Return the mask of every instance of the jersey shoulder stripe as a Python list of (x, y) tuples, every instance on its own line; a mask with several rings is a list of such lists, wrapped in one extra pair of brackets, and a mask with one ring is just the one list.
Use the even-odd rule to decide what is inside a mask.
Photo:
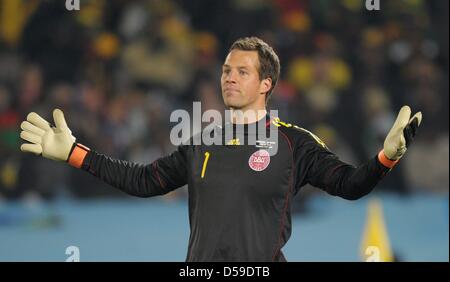
[(282, 121), (277, 117), (276, 117), (272, 119), (272, 123), (281, 130), (283, 130), (283, 129), (288, 132), (290, 131), (291, 134), (295, 135), (299, 132), (304, 133), (311, 137), (320, 145), (324, 148), (328, 150), (328, 148), (324, 142), (316, 135), (310, 131), (302, 127), (300, 127), (296, 125)]

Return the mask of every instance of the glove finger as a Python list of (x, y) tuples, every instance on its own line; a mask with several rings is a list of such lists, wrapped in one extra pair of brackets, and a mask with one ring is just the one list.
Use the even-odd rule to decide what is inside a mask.
[(67, 124), (65, 120), (63, 112), (59, 109), (55, 109), (53, 112), (53, 116), (55, 124), (58, 129), (68, 128)]
[(51, 128), (49, 122), (48, 122), (36, 113), (35, 112), (31, 112), (27, 117), (27, 121), (28, 121), (39, 128), (45, 131), (50, 129)]
[(34, 144), (41, 144), (42, 140), (43, 139), (39, 136), (35, 134), (28, 131), (21, 131), (20, 136), (23, 139)]
[(30, 152), (38, 155), (42, 153), (42, 146), (39, 144), (22, 144), (20, 148), (22, 152)]
[(410, 119), (409, 124), (415, 119), (413, 118), (417, 118), (418, 122), (418, 126), (420, 126), (422, 119), (422, 113), (420, 112), (418, 112)]
[(419, 120), (416, 116), (415, 118), (413, 118), (411, 122), (405, 127), (404, 131), (404, 135), (406, 143), (406, 147), (408, 147), (412, 141), (413, 141), (417, 131), (419, 124)]
[(402, 131), (407, 125), (409, 121), (411, 113), (411, 110), (409, 106), (403, 106), (400, 110), (396, 120), (393, 127), (397, 130), (398, 130)]
[(23, 121), (20, 126), (22, 130), (27, 131), (42, 137), (45, 133), (45, 131), (41, 129), (27, 121)]

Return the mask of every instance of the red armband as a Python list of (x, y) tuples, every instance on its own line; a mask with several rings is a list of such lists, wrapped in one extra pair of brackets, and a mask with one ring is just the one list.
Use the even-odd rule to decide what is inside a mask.
[(85, 158), (87, 154), (90, 150), (89, 148), (81, 144), (75, 143), (71, 153), (67, 162), (72, 166), (77, 168), (81, 168), (82, 165)]
[(399, 161), (400, 160), (391, 160), (385, 156), (387, 155), (384, 154), (384, 150), (381, 150), (378, 155), (378, 160), (379, 160), (381, 164), (388, 168), (391, 168), (395, 166)]

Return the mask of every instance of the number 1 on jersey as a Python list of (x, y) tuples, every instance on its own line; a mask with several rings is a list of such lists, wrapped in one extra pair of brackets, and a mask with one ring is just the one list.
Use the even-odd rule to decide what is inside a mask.
[(210, 154), (209, 152), (205, 152), (205, 158), (203, 164), (201, 175), (201, 179), (202, 177), (203, 179), (205, 174), (206, 168)]

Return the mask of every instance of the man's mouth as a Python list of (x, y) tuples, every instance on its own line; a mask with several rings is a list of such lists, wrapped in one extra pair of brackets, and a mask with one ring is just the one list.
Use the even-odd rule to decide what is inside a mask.
[(224, 91), (225, 94), (230, 95), (235, 94), (233, 93), (238, 93), (241, 92), (237, 89), (231, 88), (226, 88)]

